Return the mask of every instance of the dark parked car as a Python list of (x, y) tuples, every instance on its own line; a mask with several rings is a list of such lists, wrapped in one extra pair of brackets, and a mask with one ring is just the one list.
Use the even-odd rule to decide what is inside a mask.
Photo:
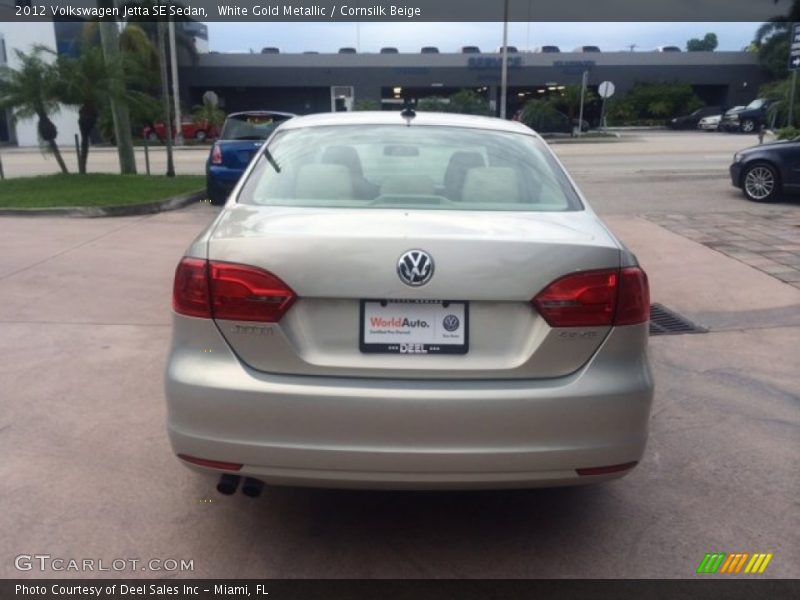
[(221, 130), (220, 139), (213, 144), (206, 166), (207, 184), (207, 195), (212, 204), (223, 204), (248, 165), (252, 157), (256, 154), (263, 143), (280, 123), (296, 115), (289, 113), (270, 111), (250, 111), (229, 114)]
[(479, 47), (477, 46), (463, 46), (461, 49), (461, 53), (466, 54), (480, 54), (481, 52)]
[(717, 106), (708, 106), (696, 110), (688, 115), (680, 116), (672, 119), (667, 122), (667, 126), (671, 129), (696, 129), (700, 120), (705, 117), (714, 115), (718, 115), (723, 112), (721, 107)]
[(800, 161), (800, 138), (753, 146), (734, 154), (734, 161), (730, 168), (731, 181), (734, 186), (740, 188), (748, 199), (759, 202), (771, 202), (780, 199), (784, 193), (800, 191), (800, 171), (796, 168)]
[(536, 52), (547, 53), (560, 53), (560, 49), (558, 46), (552, 45), (545, 45), (536, 50), (538, 51)]
[(762, 125), (767, 123), (768, 113), (768, 109), (775, 102), (765, 98), (757, 98), (745, 107), (741, 109), (733, 109), (726, 112), (723, 116), (720, 126), (723, 131), (750, 133), (756, 132)]
[(424, 46), (426, 47), (422, 47), (420, 52), (423, 54), (437, 54), (440, 52), (439, 51), (438, 47), (432, 46)]
[(575, 49), (574, 52), (585, 53), (597, 53), (602, 52), (598, 46), (590, 45), (585, 46), (581, 46)]

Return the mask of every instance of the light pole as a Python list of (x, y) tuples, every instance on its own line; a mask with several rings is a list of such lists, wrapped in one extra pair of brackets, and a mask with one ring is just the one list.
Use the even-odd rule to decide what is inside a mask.
[(504, 0), (504, 13), (503, 38), (501, 72), (501, 87), (500, 110), (500, 118), (505, 119), (507, 110), (506, 106), (507, 102), (508, 72), (508, 50), (507, 46), (508, 38), (508, 8), (509, 0)]
[(176, 146), (180, 146), (184, 143), (182, 132), (182, 120), (180, 108), (178, 73), (177, 55), (175, 37), (175, 23), (173, 19), (169, 19), (169, 40), (171, 64), (173, 93), (175, 124), (176, 131), (174, 138)]

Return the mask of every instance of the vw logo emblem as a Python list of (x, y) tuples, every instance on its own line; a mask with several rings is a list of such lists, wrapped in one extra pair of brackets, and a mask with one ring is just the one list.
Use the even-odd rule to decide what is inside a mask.
[(427, 252), (420, 250), (409, 250), (401, 255), (397, 264), (397, 272), (402, 282), (410, 286), (418, 287), (425, 284), (432, 278), (434, 270), (434, 264), (433, 260)]
[(460, 325), (460, 321), (458, 317), (454, 315), (450, 314), (445, 316), (443, 320), (443, 326), (447, 332), (452, 332), (458, 329)]

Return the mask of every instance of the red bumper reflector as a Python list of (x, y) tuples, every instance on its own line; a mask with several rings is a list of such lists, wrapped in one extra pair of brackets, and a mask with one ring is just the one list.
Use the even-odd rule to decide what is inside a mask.
[(638, 464), (638, 460), (626, 463), (616, 465), (575, 469), (579, 476), (584, 476), (601, 475), (630, 470)]
[(225, 462), (199, 458), (182, 454), (178, 454), (178, 457), (183, 460), (190, 463), (205, 467), (223, 470), (238, 471), (242, 468), (243, 464)]

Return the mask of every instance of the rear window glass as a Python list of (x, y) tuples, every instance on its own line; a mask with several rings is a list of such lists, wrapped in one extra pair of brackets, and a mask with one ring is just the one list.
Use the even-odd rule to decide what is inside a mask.
[(529, 135), (467, 128), (403, 125), (361, 125), (299, 128), (276, 133), (265, 152), (260, 155), (238, 198), (238, 202), (246, 204), (307, 207), (452, 209), (457, 210), (554, 211), (580, 210), (582, 205), (564, 173), (541, 140)]
[(265, 140), (279, 124), (290, 117), (282, 115), (242, 114), (229, 116), (224, 123), (221, 135), (221, 139), (228, 140)]

